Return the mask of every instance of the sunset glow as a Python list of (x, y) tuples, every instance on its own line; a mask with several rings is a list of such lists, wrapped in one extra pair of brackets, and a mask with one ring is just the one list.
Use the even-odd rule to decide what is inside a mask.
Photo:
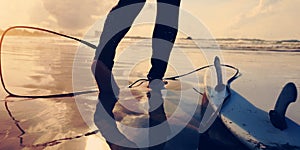
[[(287, 1), (271, 0), (244, 0), (240, 1), (236, 0), (229, 1), (215, 0), (207, 1), (189, 0), (187, 1), (182, 1), (182, 9), (189, 12), (203, 22), (208, 27), (215, 37), (225, 38), (229, 37), (238, 38), (251, 38), (274, 39), (300, 39), (300, 28), (299, 30), (300, 21), (298, 18), (298, 6), (300, 5), (300, 1), (294, 0)], [(0, 10), (1, 10), (0, 16), (1, 20), (0, 26), (1, 30), (11, 26), (20, 25), (31, 25), (49, 28), (54, 30), (70, 32), (81, 32), (85, 33), (97, 20), (105, 16), (109, 10), (113, 7), (117, 0), (112, 1), (96, 0), (89, 1), (71, 0), (64, 1), (56, 0), (52, 1), (40, 0), (26, 0), (28, 1), (14, 0), (7, 1), (5, 0), (1, 0)], [(143, 30), (138, 30), (137, 34), (141, 34), (143, 36), (148, 36), (151, 31), (139, 32)], [(150, 0), (149, 2), (155, 2), (154, 0)], [(150, 9), (145, 7), (144, 9)]]

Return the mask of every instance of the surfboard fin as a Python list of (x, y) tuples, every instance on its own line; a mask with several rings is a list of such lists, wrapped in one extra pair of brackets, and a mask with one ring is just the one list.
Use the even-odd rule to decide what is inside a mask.
[(270, 110), (269, 113), (270, 120), (274, 127), (279, 128), (277, 129), (283, 130), (287, 129), (287, 124), (285, 118), (286, 118), (285, 115), (288, 107), (290, 103), (295, 102), (297, 98), (297, 89), (295, 84), (291, 82), (287, 84), (286, 84), (280, 94), (275, 105), (274, 110)]
[(216, 70), (217, 76), (217, 81), (218, 83), (215, 88), (215, 91), (220, 92), (224, 90), (225, 86), (225, 84), (223, 82), (222, 76), (222, 72), (220, 60), (218, 56), (216, 56), (214, 60), (214, 65)]

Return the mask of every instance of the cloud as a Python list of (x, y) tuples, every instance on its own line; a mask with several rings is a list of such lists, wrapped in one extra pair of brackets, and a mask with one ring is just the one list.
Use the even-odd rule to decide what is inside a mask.
[(33, 5), (33, 1), (35, 2), (36, 0), (29, 0), (25, 2), (17, 0), (8, 0), (10, 1), (2, 0), (2, 1), (0, 0), (0, 20), (1, 18), (0, 28), (4, 28), (3, 29), (11, 26), (18, 25), (30, 24), (29, 18), (28, 11), (30, 11)]
[(276, 12), (276, 4), (281, 1), (279, 0), (260, 0), (258, 4), (254, 7), (247, 11), (238, 15), (232, 22), (231, 27), (233, 29), (237, 29), (250, 22), (252, 22), (264, 16), (274, 12), (275, 10)]
[(299, 7), (300, 1), (296, 0), (261, 0), (259, 1), (255, 1), (256, 3), (244, 5), (238, 5), (240, 9), (242, 7), (244, 8), (239, 10), (239, 15), (237, 12), (233, 13), (232, 17), (228, 22), (229, 22), (225, 29), (223, 33), (225, 36), (232, 37), (256, 38), (271, 39), (299, 39), (300, 36), (298, 27), (300, 23), (298, 15)]
[(115, 3), (115, 0), (111, 1), (101, 0), (90, 0), (86, 1), (80, 0), (43, 0), (35, 7), (43, 7), (45, 10), (39, 9), (32, 9), (36, 11), (31, 14), (33, 14), (31, 18), (34, 22), (38, 22), (45, 26), (55, 27), (65, 31), (82, 30), (87, 28), (92, 25), (95, 21), (97, 19), (101, 16), (107, 14), (107, 13)]
[(255, 17), (255, 16), (271, 12), (274, 10), (274, 5), (278, 3), (277, 2), (280, 0), (260, 0), (259, 3), (259, 5), (252, 10), (248, 15), (248, 17)]

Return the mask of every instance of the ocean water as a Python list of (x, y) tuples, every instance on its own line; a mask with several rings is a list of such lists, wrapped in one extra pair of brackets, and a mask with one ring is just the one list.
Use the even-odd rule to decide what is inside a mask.
[[(198, 39), (190, 40), (182, 38), (177, 40), (171, 55), (169, 69), (165, 76), (170, 76), (188, 72), (196, 68), (209, 64), (213, 60), (207, 60), (205, 53), (209, 51), (216, 51), (221, 57), (223, 64), (229, 64), (238, 68), (243, 75), (232, 83), (232, 88), (238, 92), (256, 106), (266, 111), (272, 109), (283, 86), (288, 82), (295, 82), (299, 91), (300, 79), (300, 68), (298, 64), (300, 59), (300, 41), (294, 40), (270, 41), (255, 39), (224, 39), (210, 40)], [(1, 49), (1, 59), (2, 77), (7, 91), (17, 95), (39, 95), (58, 94), (96, 89), (95, 83), (91, 74), (90, 67), (94, 54), (94, 50), (75, 41), (57, 36), (9, 36), (4, 39)], [(9, 97), (3, 86), (1, 90), (0, 123), (0, 149), (31, 149), (35, 148), (58, 149), (92, 149), (97, 146), (102, 149), (109, 149), (103, 138), (99, 139), (97, 134), (92, 134), (92, 130), (82, 117), (82, 110), (78, 109), (76, 97), (40, 98), (25, 98)], [(116, 58), (116, 63), (113, 71), (118, 83), (125, 86), (137, 79), (146, 77), (149, 67), (149, 59), (151, 55), (151, 39), (136, 37), (127, 37), (119, 45)], [(224, 127), (217, 119), (212, 131), (202, 136), (198, 140), (200, 149), (222, 148), (227, 149), (245, 149)], [(287, 113), (288, 117), (300, 124), (300, 104), (299, 100), (290, 106)], [(197, 73), (200, 82), (204, 82), (205, 70)], [(92, 108), (96, 101), (86, 101), (86, 108)], [(228, 79), (233, 72), (228, 70), (224, 79)], [(99, 39), (85, 39), (95, 44)], [(202, 44), (200, 49), (197, 43)], [(74, 69), (80, 72), (74, 73)], [(203, 88), (198, 88), (202, 92)]]

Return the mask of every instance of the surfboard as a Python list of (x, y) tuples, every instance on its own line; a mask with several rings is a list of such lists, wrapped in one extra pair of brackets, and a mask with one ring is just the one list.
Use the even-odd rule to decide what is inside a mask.
[[(226, 93), (230, 93), (230, 95), (223, 104), (219, 114), (219, 116), (223, 123), (230, 131), (235, 136), (244, 144), (251, 149), (300, 149), (300, 125), (285, 116), (285, 113), (289, 104), (295, 101), (297, 96), (297, 91), (296, 86), (292, 83), (288, 83), (283, 89), (276, 103), (274, 110), (271, 110), (269, 113), (255, 106), (237, 92), (229, 88), (228, 87)], [(215, 63), (216, 73), (217, 71), (218, 84), (214, 90), (207, 91), (209, 95), (214, 95), (214, 97), (209, 97), (213, 103), (225, 95), (220, 92), (216, 92), (218, 87), (223, 84), (220, 79), (222, 75), (219, 63)]]
[(281, 130), (275, 127), (271, 122), (268, 112), (256, 107), (252, 104), (246, 99), (234, 90), (231, 90), (231, 96), (228, 100), (224, 105), (220, 113), (220, 117), (223, 122), (228, 129), (243, 143), (247, 146), (252, 149), (300, 149), (300, 125), (288, 118), (285, 119), (288, 127), (284, 130)]

